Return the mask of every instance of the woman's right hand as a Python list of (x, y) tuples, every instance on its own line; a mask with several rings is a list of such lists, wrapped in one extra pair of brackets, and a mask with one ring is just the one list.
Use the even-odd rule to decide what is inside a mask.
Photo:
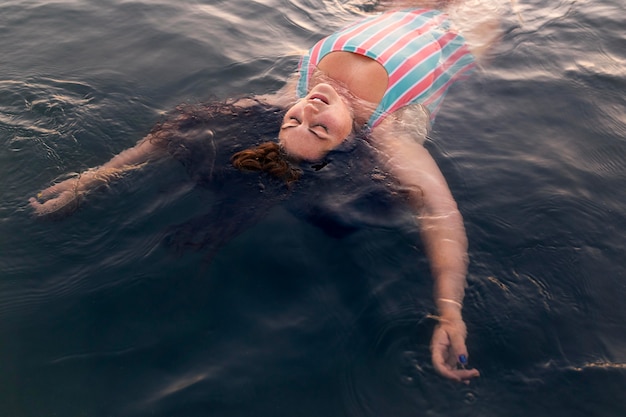
[(34, 210), (36, 215), (42, 217), (55, 215), (61, 216), (69, 214), (73, 212), (78, 208), (80, 200), (79, 181), (80, 177), (74, 177), (66, 180), (45, 189), (38, 193), (36, 197), (32, 197), (28, 200), (30, 205)]
[[(465, 361), (467, 361), (468, 355), (465, 343), (466, 335), (466, 326), (463, 320), (459, 318), (450, 320), (442, 318), (435, 328), (433, 334), (431, 341), (431, 348), (432, 362), (435, 369), (439, 374), (449, 379), (468, 384), (472, 378), (480, 377), (480, 372), (475, 369), (465, 369)], [(459, 361), (462, 356), (463, 361)], [(462, 364), (462, 369), (458, 366)]]

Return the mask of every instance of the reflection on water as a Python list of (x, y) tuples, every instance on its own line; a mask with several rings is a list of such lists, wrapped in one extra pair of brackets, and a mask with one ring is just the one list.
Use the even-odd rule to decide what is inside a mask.
[(57, 177), (102, 163), (143, 136), (161, 115), (178, 103), (249, 93), (264, 93), (279, 88), (299, 62), (294, 54), (360, 13), (354, 1), (305, 1), (97, 2), (44, 2), (6, 1), (0, 8), (3, 64), (0, 68), (0, 339), (0, 415), (14, 416), (73, 415), (160, 416), (239, 415), (308, 416), (502, 415), (513, 416), (623, 416), (626, 353), (623, 256), (626, 113), (623, 92), (626, 85), (625, 30), (619, 1), (517, 1), (505, 16), (503, 40), (488, 65), (448, 95), (428, 145), (443, 170), (464, 214), (470, 241), (471, 266), (465, 307), (471, 362), (483, 376), (469, 386), (457, 386), (434, 375), (427, 349), (433, 324), (430, 277), (420, 244), (412, 233), (387, 221), (384, 227), (362, 227), (338, 240), (281, 209), (274, 210), (261, 222), (224, 246), (208, 266), (198, 253), (173, 254), (162, 243), (169, 227), (205, 213), (216, 197), (187, 183), (185, 170), (173, 163), (150, 167), (95, 195), (89, 205), (60, 222), (34, 222), (26, 205), (27, 198)]

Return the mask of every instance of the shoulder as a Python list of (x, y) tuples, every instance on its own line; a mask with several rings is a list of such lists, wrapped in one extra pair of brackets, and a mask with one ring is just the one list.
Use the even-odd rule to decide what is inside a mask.
[(415, 103), (403, 107), (384, 117), (381, 122), (373, 128), (370, 135), (374, 141), (385, 140), (390, 140), (387, 138), (402, 137), (408, 137), (419, 144), (423, 144), (431, 128), (430, 112), (425, 106), (419, 103)]

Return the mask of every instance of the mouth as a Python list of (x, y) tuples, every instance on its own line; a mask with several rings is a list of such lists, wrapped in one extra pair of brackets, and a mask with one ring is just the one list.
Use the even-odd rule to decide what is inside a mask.
[(327, 97), (322, 94), (316, 93), (309, 97), (309, 100), (312, 101), (317, 102), (321, 102), (327, 105), (329, 104), (329, 101)]

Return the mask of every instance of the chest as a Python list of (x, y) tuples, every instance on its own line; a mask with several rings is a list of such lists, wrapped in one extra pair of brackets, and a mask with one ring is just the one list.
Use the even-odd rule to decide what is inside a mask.
[(344, 51), (335, 51), (324, 56), (318, 65), (318, 68), (332, 78), (343, 83), (358, 97), (371, 103), (379, 103), (382, 99), (387, 88), (389, 78), (386, 70), (380, 63), (366, 56)]

